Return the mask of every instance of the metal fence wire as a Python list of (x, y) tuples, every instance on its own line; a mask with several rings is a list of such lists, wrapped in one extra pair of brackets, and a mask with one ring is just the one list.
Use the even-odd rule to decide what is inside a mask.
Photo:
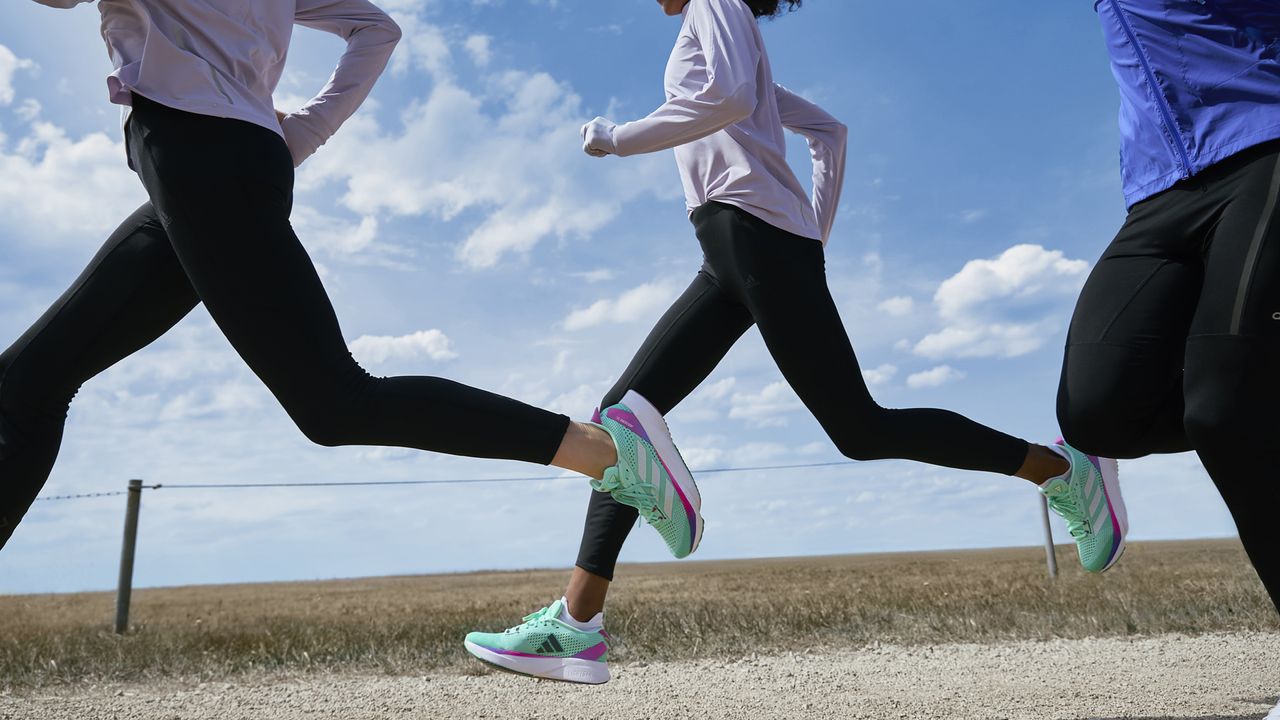
[[(44, 496), (36, 499), (45, 502), (68, 501), (128, 496), (118, 588), (114, 629), (117, 634), (127, 633), (130, 608), (142, 490), (205, 490), (296, 489), (492, 484), (544, 482), (569, 478), (573, 476), (562, 474), (527, 477), (491, 478), (467, 478), (399, 481), (346, 481), (278, 483), (188, 483), (144, 485), (142, 480), (131, 480), (126, 490)], [(697, 475), (704, 475), (827, 468), (855, 465), (857, 461), (845, 460), (828, 462), (723, 468), (711, 468), (693, 471)], [(1057, 578), (1057, 565), (1047, 505), (1041, 495), (1038, 499), (1042, 512), (1048, 573), (1051, 579)]]

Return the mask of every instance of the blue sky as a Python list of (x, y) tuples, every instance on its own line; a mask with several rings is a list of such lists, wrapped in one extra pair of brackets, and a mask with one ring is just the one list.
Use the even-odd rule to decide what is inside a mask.
[[(623, 368), (657, 316), (693, 276), (700, 262), (671, 154), (594, 161), (580, 153), (577, 127), (598, 113), (622, 121), (643, 116), (662, 100), (662, 69), (679, 25), (648, 0), (391, 0), (406, 38), (367, 106), (299, 172), (295, 225), (322, 272), (354, 352), (375, 374), (439, 374), (584, 418)], [(1053, 403), (1066, 323), (1082, 279), (1124, 218), (1117, 163), (1116, 97), (1094, 14), (1086, 3), (925, 2), (916, 3), (817, 2), (764, 28), (778, 81), (822, 104), (852, 129), (847, 188), (827, 257), (832, 289), (878, 400), (889, 407), (945, 406), (1031, 440), (1056, 438)], [(143, 586), (572, 565), (588, 493), (584, 480), (567, 478), (520, 485), (205, 492), (162, 490), (145, 495), (137, 576)], [(72, 409), (64, 450), (46, 495), (118, 490), (133, 476), (155, 483), (417, 480), (542, 475), (542, 468), (394, 450), (311, 447), (229, 348), (201, 309), (162, 340), (86, 385)], [(116, 109), (105, 101), (106, 60), (93, 7), (61, 12), (22, 2), (5, 8), (0, 54), (0, 343), (16, 338), (72, 280), (106, 236), (144, 197), (124, 163)], [(1034, 490), (1020, 481), (896, 461), (815, 470), (708, 475), (701, 482), (708, 528), (700, 557), (716, 558), (1036, 544), (1040, 537)], [(835, 461), (840, 457), (782, 380), (753, 330), (698, 392), (670, 415), (672, 429), (694, 468)], [(0, 593), (110, 588), (116, 571), (123, 498), (38, 503), (0, 557)], [(1135, 539), (1231, 535), (1234, 527), (1199, 463), (1190, 454), (1122, 464)], [(319, 89), (342, 49), (337, 39), (300, 30), (277, 100), (286, 110)], [(668, 557), (655, 533), (634, 532), (623, 560), (648, 561)], [(793, 139), (791, 159), (802, 179), (809, 175), (803, 142)]]

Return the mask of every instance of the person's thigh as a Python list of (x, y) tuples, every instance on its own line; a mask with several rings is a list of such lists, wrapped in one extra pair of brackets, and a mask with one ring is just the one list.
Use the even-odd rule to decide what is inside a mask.
[(1273, 465), (1268, 448), (1280, 433), (1280, 372), (1280, 212), (1280, 152), (1256, 158), (1237, 169), (1224, 189), (1231, 197), (1206, 253), (1205, 284), (1186, 345), (1185, 408), (1184, 422), (1190, 441), (1232, 513), (1242, 541), (1271, 596), (1280, 607), (1280, 554), (1275, 551), (1273, 509), (1280, 504), (1280, 486), (1272, 480)]
[(644, 395), (664, 416), (700, 385), (753, 323), (750, 313), (721, 289), (710, 272), (704, 269), (658, 321), (620, 378), (602, 400), (601, 408), (618, 403), (629, 389)]
[(178, 112), (148, 103), (136, 108), (130, 124), (136, 165), (158, 210), (184, 272), (217, 325), (246, 363), (291, 412), (312, 398), (325, 398), (333, 385), (358, 379), (363, 373), (350, 356), (335, 313), (314, 265), (291, 227), (293, 176), (292, 159), (283, 140), (268, 130), (245, 123)]
[(155, 340), (188, 314), (198, 301), (151, 206), (147, 203), (121, 224), (70, 288), (0, 357), (0, 544), (2, 548), (46, 482), (60, 449), (64, 424), (72, 398), (86, 381)]
[(0, 410), (11, 416), (21, 412), (17, 404), (26, 404), (28, 409), (61, 416), (71, 398), (84, 382), (160, 337), (191, 311), (198, 301), (149, 202), (138, 209), (117, 228), (75, 281), (28, 330), (0, 356)]
[(1183, 404), (1182, 380), (1185, 340), (1200, 296), (1204, 272), (1197, 236), (1209, 232), (1210, 226), (1195, 227), (1191, 220), (1172, 211), (1178, 204), (1161, 198), (1152, 205), (1136, 207), (1123, 228), (1090, 273), (1076, 305), (1068, 333), (1057, 403), (1059, 421), (1066, 441), (1086, 452), (1109, 457), (1132, 458), (1154, 453), (1182, 452), (1190, 449), (1182, 425)]
[[(293, 175), (292, 158), (283, 140), (273, 132), (246, 123), (192, 115), (145, 103), (135, 109), (129, 125), (134, 159), (185, 273), (222, 333), (309, 439), (321, 445), (368, 445), (404, 447), (463, 456), (501, 458), (544, 464), (551, 463), (569, 425), (569, 418), (436, 376), (373, 378), (353, 359), (341, 331), (336, 314), (314, 265), (290, 225)], [(495, 434), (493, 427), (519, 429)]]
[(1027, 443), (948, 411), (928, 408), (886, 409), (876, 404), (863, 377), (860, 364), (827, 284), (824, 249), (818, 241), (790, 235), (738, 210), (700, 214), (699, 235), (710, 263), (725, 289), (738, 295), (750, 311), (782, 375), (843, 454), (861, 460), (900, 458), (949, 467), (1014, 474), (1026, 458)]

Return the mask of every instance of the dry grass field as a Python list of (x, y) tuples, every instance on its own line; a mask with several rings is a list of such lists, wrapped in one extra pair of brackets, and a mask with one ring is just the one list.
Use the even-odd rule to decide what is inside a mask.
[[(1236, 540), (1135, 544), (1116, 568), (1101, 578), (1083, 575), (1069, 547), (1058, 548), (1064, 575), (1054, 584), (1046, 579), (1042, 549), (1026, 549), (624, 566), (620, 571), (607, 621), (619, 644), (616, 661), (682, 661), (827, 648), (842, 651), (888, 643), (903, 645), (1239, 632), (1280, 633), (1280, 622)], [(440, 668), (473, 668), (459, 641), (469, 629), (502, 629), (561, 594), (566, 571), (531, 571), (282, 584), (150, 589), (135, 592), (132, 633), (122, 638), (108, 632), (115, 598), (109, 593), (0, 597), (0, 691), (109, 682), (232, 680), (251, 676), (349, 673), (407, 675)]]

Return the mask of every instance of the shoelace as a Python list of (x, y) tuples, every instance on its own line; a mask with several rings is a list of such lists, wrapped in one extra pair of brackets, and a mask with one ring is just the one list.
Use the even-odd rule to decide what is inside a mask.
[(549, 614), (551, 607), (547, 606), (531, 614), (524, 617), (522, 624), (508, 629), (504, 632), (507, 634), (515, 633), (528, 624), (532, 622), (541, 620)]
[(1089, 530), (1087, 520), (1076, 496), (1074, 484), (1069, 484), (1067, 491), (1060, 494), (1048, 495), (1048, 503), (1066, 522), (1068, 530), (1072, 537), (1077, 540), (1081, 539), (1088, 534)]
[(597, 490), (610, 493), (618, 500), (623, 503), (637, 508), (641, 516), (652, 525), (668, 519), (658, 506), (655, 488), (648, 483), (638, 483), (624, 487), (620, 479), (621, 469), (613, 473), (607, 473), (603, 481), (595, 484)]

